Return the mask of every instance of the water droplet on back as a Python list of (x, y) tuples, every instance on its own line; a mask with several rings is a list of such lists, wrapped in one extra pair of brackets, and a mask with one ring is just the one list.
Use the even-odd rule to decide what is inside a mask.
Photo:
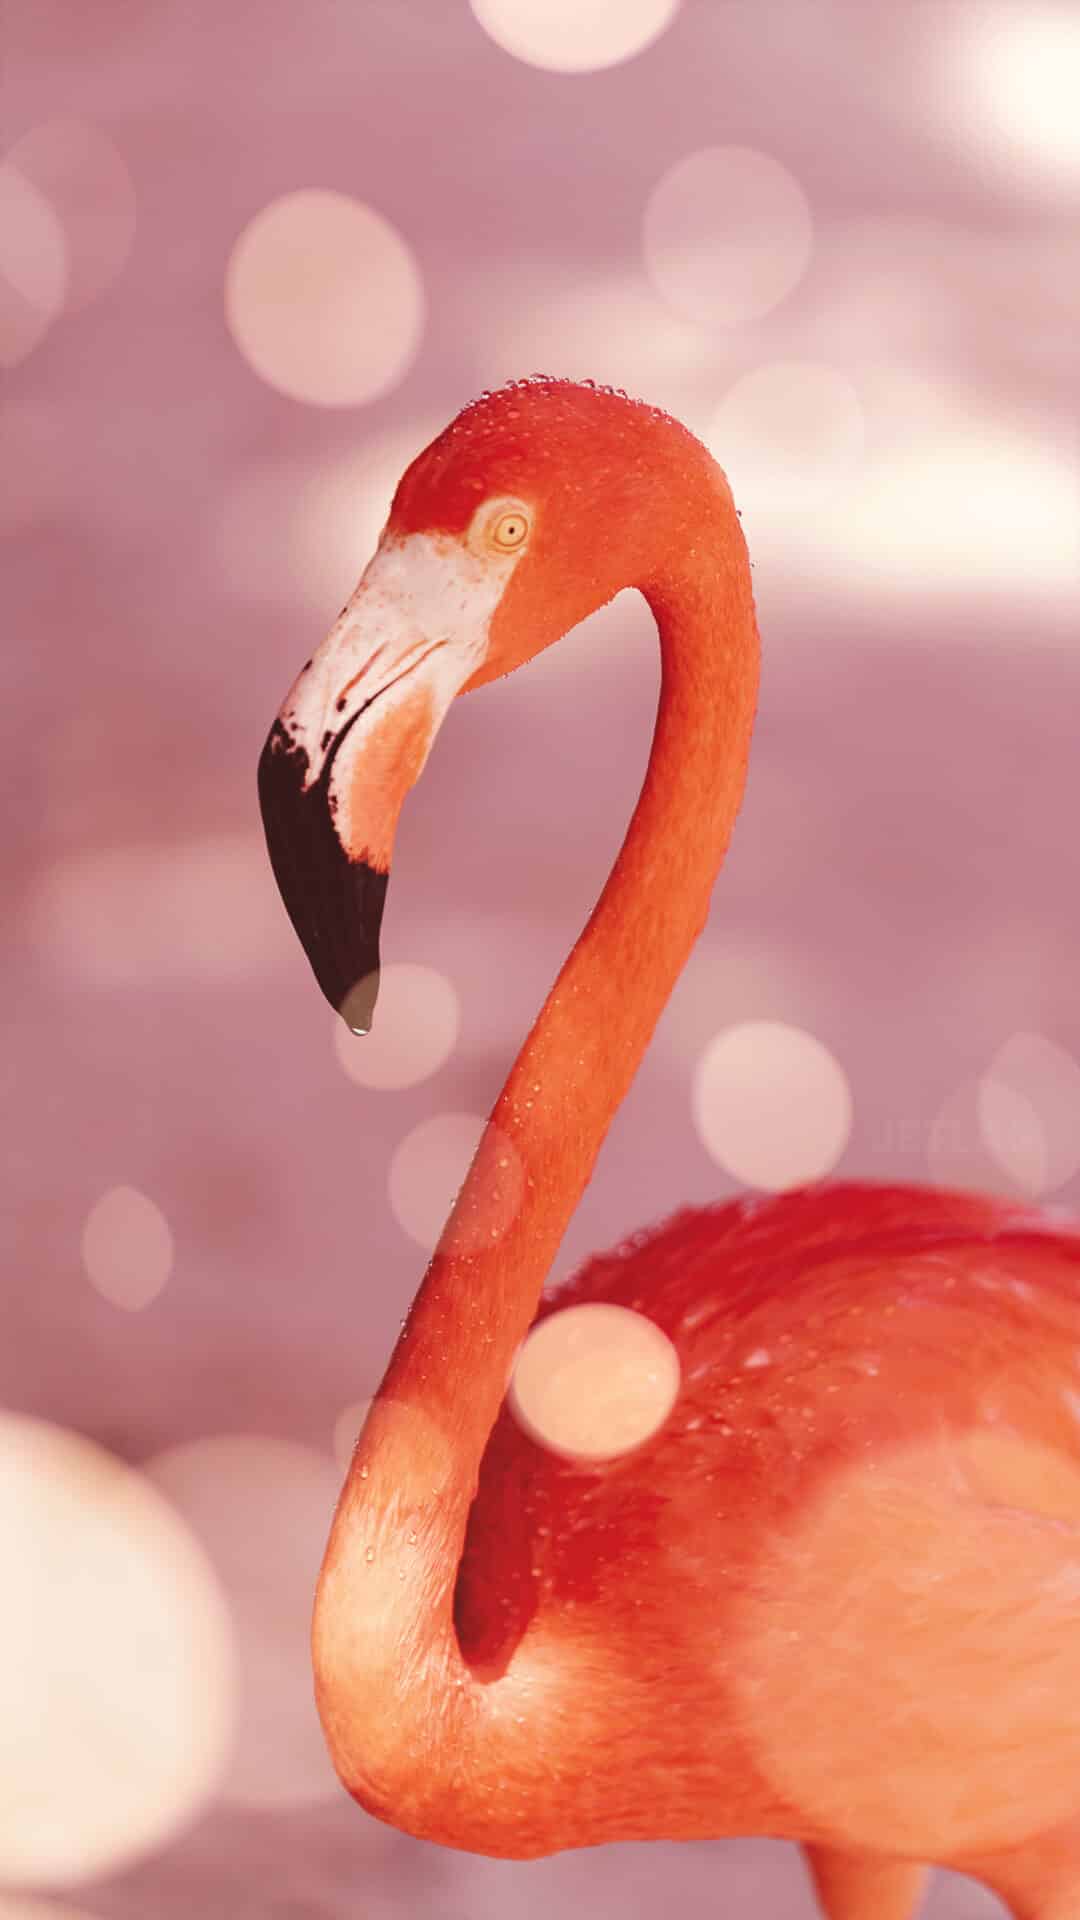
[(689, 1331), (702, 1324), (721, 1310), (722, 1302), (714, 1298), (707, 1298), (694, 1304), (681, 1317), (680, 1326), (683, 1331)]

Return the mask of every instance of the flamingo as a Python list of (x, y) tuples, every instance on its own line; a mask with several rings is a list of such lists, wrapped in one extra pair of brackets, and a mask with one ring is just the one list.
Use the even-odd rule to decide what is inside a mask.
[[(357, 1442), (318, 1579), (313, 1628), (316, 1695), (330, 1751), (345, 1788), (373, 1815), (441, 1845), (517, 1859), (611, 1841), (767, 1834), (799, 1841), (828, 1920), (909, 1920), (932, 1863), (982, 1878), (1021, 1920), (1080, 1916), (1080, 1231), (1064, 1220), (984, 1196), (847, 1183), (687, 1210), (602, 1256), (541, 1301), (552, 1259), (708, 909), (743, 790), (758, 683), (758, 643), (747, 551), (727, 480), (701, 442), (666, 413), (607, 388), (535, 375), (471, 403), (404, 472), (374, 559), (278, 713), (260, 760), (260, 796), (270, 855), (285, 904), (328, 1000), (358, 1032), (372, 1024), (379, 934), (397, 815), (453, 699), (521, 666), (628, 585), (645, 595), (659, 632), (663, 686), (645, 781), (611, 875), (508, 1074)], [(648, 1318), (675, 1346), (681, 1380), (671, 1413), (651, 1438), (604, 1462), (569, 1458), (538, 1443), (507, 1406), (508, 1380), (530, 1325), (577, 1304), (602, 1302)], [(519, 1205), (508, 1220), (499, 1196), (509, 1141), (523, 1171)]]

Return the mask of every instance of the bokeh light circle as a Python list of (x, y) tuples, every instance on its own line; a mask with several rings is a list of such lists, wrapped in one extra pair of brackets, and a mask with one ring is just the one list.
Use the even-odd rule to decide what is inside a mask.
[(335, 1460), (343, 1473), (349, 1468), (358, 1438), (372, 1403), (370, 1397), (348, 1403), (341, 1411), (334, 1422), (332, 1437), (332, 1448)]
[(326, 407), (362, 404), (393, 388), (403, 376), (417, 351), (423, 325), (424, 299), (419, 268), (405, 240), (376, 209), (333, 190), (303, 189), (270, 202), (250, 222), (235, 243), (226, 269), (225, 314), (236, 344), (253, 369), (272, 387), (298, 400)]
[(529, 65), (559, 72), (595, 71), (625, 61), (643, 50), (664, 32), (678, 12), (680, 0), (469, 0), (476, 21), (503, 50)]
[(849, 378), (837, 368), (812, 362), (786, 361), (761, 365), (741, 377), (728, 392), (713, 419), (707, 442), (726, 474), (751, 536), (772, 529), (784, 535), (793, 516), (804, 516), (832, 498), (855, 476), (866, 437), (863, 407)]
[[(485, 1131), (485, 1119), (473, 1113), (456, 1111), (439, 1114), (419, 1124), (401, 1141), (392, 1158), (389, 1176), (389, 1194), (393, 1213), (406, 1233), (428, 1251), (435, 1247)], [(483, 1184), (483, 1197), (473, 1214), (456, 1217), (448, 1242), (456, 1252), (478, 1252), (497, 1243), (518, 1214), (524, 1189), (524, 1172), (519, 1154), (509, 1138), (493, 1127), (483, 1145), (487, 1176)]]
[(133, 1187), (120, 1186), (109, 1189), (92, 1207), (83, 1228), (81, 1247), (84, 1266), (95, 1289), (113, 1304), (133, 1312), (147, 1306), (160, 1292), (170, 1276), (173, 1259), (173, 1238), (166, 1218), (150, 1198)]
[(697, 1065), (693, 1091), (694, 1118), (701, 1140), (712, 1158), (738, 1180), (767, 1191), (782, 1191), (819, 1178), (831, 1171), (846, 1149), (852, 1126), (852, 1100), (846, 1074), (829, 1050), (809, 1032), (776, 1021), (755, 1020), (733, 1025), (714, 1037)]
[(812, 246), (812, 222), (807, 198), (792, 174), (770, 155), (751, 148), (733, 146), (702, 149), (685, 157), (664, 174), (649, 196), (643, 218), (643, 248), (646, 267), (658, 293), (682, 319), (706, 328), (735, 327), (769, 312), (794, 288), (807, 266)]
[(232, 1642), (224, 1600), (205, 1556), (177, 1514), (143, 1477), (85, 1438), (45, 1423), (6, 1413), (0, 1415), (0, 1531), (4, 1544), (4, 1577), (0, 1585), (0, 1643), (5, 1648), (0, 1744), (0, 1879), (65, 1886), (120, 1867), (164, 1843), (202, 1808), (220, 1780), (230, 1736), (233, 1702)]
[(131, 252), (136, 226), (136, 202), (134, 186), (126, 162), (112, 140), (97, 126), (77, 119), (57, 118), (36, 126), (21, 137), (9, 151), (4, 165), (14, 168), (44, 198), (62, 225), (66, 244), (67, 268), (64, 304), (69, 309), (79, 309), (98, 297), (119, 275)]
[(218, 1435), (169, 1449), (148, 1462), (146, 1471), (184, 1516), (211, 1558), (231, 1605), (237, 1629), (237, 1726), (222, 1796), (246, 1807), (283, 1809), (333, 1796), (338, 1789), (314, 1705), (310, 1675), (309, 1634), (313, 1593), (339, 1489), (339, 1472), (327, 1454), (287, 1441), (259, 1434)]
[(1080, 180), (1080, 17), (1074, 4), (1051, 0), (987, 0), (957, 9), (946, 43), (937, 32), (927, 53), (939, 75), (944, 65), (949, 133), (974, 157), (1015, 187), (1074, 189)]
[(0, 166), (0, 367), (11, 369), (33, 350), (63, 308), (67, 287), (68, 262), (66, 236), (57, 214), (45, 196), (14, 167), (5, 163)]
[(661, 1428), (677, 1398), (680, 1382), (678, 1353), (667, 1335), (646, 1316), (613, 1303), (595, 1302), (576, 1304), (547, 1317), (529, 1333), (517, 1355), (507, 1402), (520, 1425), (536, 1442), (565, 1458), (598, 1461), (614, 1458), (644, 1443)]
[(1080, 1167), (1080, 1065), (1069, 1053), (1037, 1032), (1019, 1032), (1003, 1045), (978, 1083), (976, 1101), (979, 1132), (988, 1151), (1020, 1190), (1033, 1196), (1048, 1193), (1063, 1185)]
[(990, 1076), (984, 1076), (976, 1086), (976, 1111), (980, 1135), (988, 1151), (1019, 1191), (1034, 1196), (1044, 1191), (1048, 1184), (1048, 1155), (1045, 1131), (1038, 1111), (1024, 1092)]
[(395, 1090), (417, 1085), (438, 1071), (449, 1058), (457, 1041), (460, 1023), (460, 1001), (450, 981), (435, 969), (416, 963), (389, 963), (380, 970), (377, 1012), (371, 1032), (363, 1035), (354, 1034), (340, 1017), (333, 1016), (333, 1041), (335, 1053), (344, 1072), (355, 1084), (377, 1090)]

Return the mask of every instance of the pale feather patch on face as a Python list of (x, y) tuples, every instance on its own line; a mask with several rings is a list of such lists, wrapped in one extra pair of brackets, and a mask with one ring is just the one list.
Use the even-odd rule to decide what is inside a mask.
[[(429, 700), (432, 738), (454, 696), (477, 669), (486, 655), (491, 619), (525, 544), (508, 551), (474, 538), (472, 528), (465, 541), (447, 534), (386, 535), (333, 629), (298, 678), (281, 708), (280, 721), (291, 744), (306, 753), (305, 789), (318, 782), (336, 738), (351, 725), (347, 759), (354, 764), (368, 727), (386, 720), (395, 705), (415, 692), (419, 672)], [(330, 794), (347, 807), (348, 771), (335, 765)], [(498, 504), (493, 502), (478, 510), (473, 527)], [(368, 723), (361, 715), (377, 699), (377, 712)], [(338, 826), (343, 838), (348, 823), (339, 817)]]

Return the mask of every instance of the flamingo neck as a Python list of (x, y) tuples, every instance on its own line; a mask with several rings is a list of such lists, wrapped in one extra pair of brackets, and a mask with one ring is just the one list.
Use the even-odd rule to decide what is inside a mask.
[(473, 1681), (458, 1646), (452, 1616), (454, 1588), (481, 1458), (557, 1249), (658, 1020), (708, 914), (711, 890), (729, 841), (744, 785), (758, 678), (758, 645), (748, 560), (734, 509), (727, 498), (715, 508), (719, 525), (677, 569), (639, 583), (656, 617), (662, 654), (661, 694), (647, 773), (623, 844), (593, 914), (559, 974), (506, 1080), (454, 1208), (405, 1324), (357, 1447), (332, 1530), (316, 1606), (315, 1651), (319, 1705), (340, 1772), (366, 1806), (408, 1826), (403, 1807), (430, 1757), (444, 1753), (449, 1717), (466, 1712)]

